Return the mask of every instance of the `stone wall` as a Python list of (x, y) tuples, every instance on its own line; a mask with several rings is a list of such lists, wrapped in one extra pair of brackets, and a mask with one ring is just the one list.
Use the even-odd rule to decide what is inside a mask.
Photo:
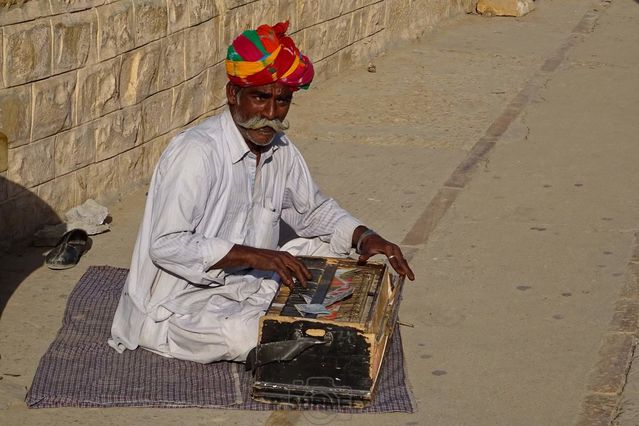
[(0, 140), (0, 158), (5, 157), (7, 166), (0, 168), (0, 243), (25, 238), (44, 223), (58, 221), (58, 215), (90, 198), (106, 203), (147, 181), (160, 154), (172, 136), (185, 127), (215, 113), (225, 102), (223, 87), (226, 82), (223, 64), (226, 46), (237, 33), (260, 24), (290, 19), (289, 31), (300, 47), (315, 63), (318, 80), (330, 77), (347, 67), (368, 62), (392, 43), (421, 36), (443, 18), (468, 9), (471, 0), (52, 0), (29, 0), (8, 3), (0, 9)]

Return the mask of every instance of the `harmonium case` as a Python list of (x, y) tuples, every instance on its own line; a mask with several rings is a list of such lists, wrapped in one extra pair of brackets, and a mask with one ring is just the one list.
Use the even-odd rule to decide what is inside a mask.
[[(311, 272), (312, 278), (305, 289), (297, 282), (292, 290), (281, 284), (265, 315), (261, 319), (254, 365), (255, 380), (252, 390), (253, 398), (259, 401), (294, 405), (317, 404), (362, 407), (371, 402), (386, 347), (396, 322), (403, 278), (393, 273), (385, 263), (369, 262), (363, 265), (349, 258), (298, 257)], [(326, 305), (326, 312), (317, 314), (301, 311), (299, 305)], [(331, 304), (336, 297), (343, 299)]]

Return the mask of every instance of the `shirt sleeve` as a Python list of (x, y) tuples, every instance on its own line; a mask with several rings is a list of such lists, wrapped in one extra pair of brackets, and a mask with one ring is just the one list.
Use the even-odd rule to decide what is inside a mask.
[(311, 176), (306, 163), (297, 149), (291, 145), (290, 147), (293, 151), (293, 162), (288, 175), (282, 210), (282, 218), (300, 237), (311, 238), (318, 237), (322, 240), (329, 243), (333, 252), (348, 255), (352, 247), (352, 236), (355, 229), (363, 223), (349, 214), (346, 210), (340, 207), (334, 199), (325, 197), (321, 192)]
[(207, 153), (197, 143), (189, 143), (182, 133), (183, 141), (174, 145), (174, 149), (166, 152), (159, 162), (153, 192), (152, 220), (149, 255), (156, 266), (178, 276), (191, 283), (203, 285), (223, 285), (225, 275), (223, 270), (208, 271), (212, 266), (225, 256), (233, 246), (232, 242), (223, 239), (207, 237), (196, 231), (203, 217), (207, 202), (216, 195), (216, 173), (213, 161), (207, 157)]

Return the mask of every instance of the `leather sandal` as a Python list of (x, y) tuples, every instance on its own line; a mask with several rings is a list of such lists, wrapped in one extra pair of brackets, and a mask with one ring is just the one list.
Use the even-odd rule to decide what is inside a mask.
[(55, 270), (67, 269), (76, 265), (81, 257), (88, 248), (88, 235), (83, 229), (74, 229), (67, 232), (63, 235), (58, 243), (45, 257), (45, 263), (48, 268)]

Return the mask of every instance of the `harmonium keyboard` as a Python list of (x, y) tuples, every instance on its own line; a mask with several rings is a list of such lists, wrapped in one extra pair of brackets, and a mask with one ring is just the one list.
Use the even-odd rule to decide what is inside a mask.
[(360, 266), (355, 259), (342, 258), (299, 257), (313, 275), (304, 289), (298, 282), (291, 288), (281, 285), (265, 315), (261, 319), (254, 366), (255, 379), (252, 391), (253, 398), (259, 401), (294, 405), (315, 404), (362, 407), (371, 402), (386, 347), (396, 322), (403, 278), (393, 273), (385, 263), (369, 262)]

